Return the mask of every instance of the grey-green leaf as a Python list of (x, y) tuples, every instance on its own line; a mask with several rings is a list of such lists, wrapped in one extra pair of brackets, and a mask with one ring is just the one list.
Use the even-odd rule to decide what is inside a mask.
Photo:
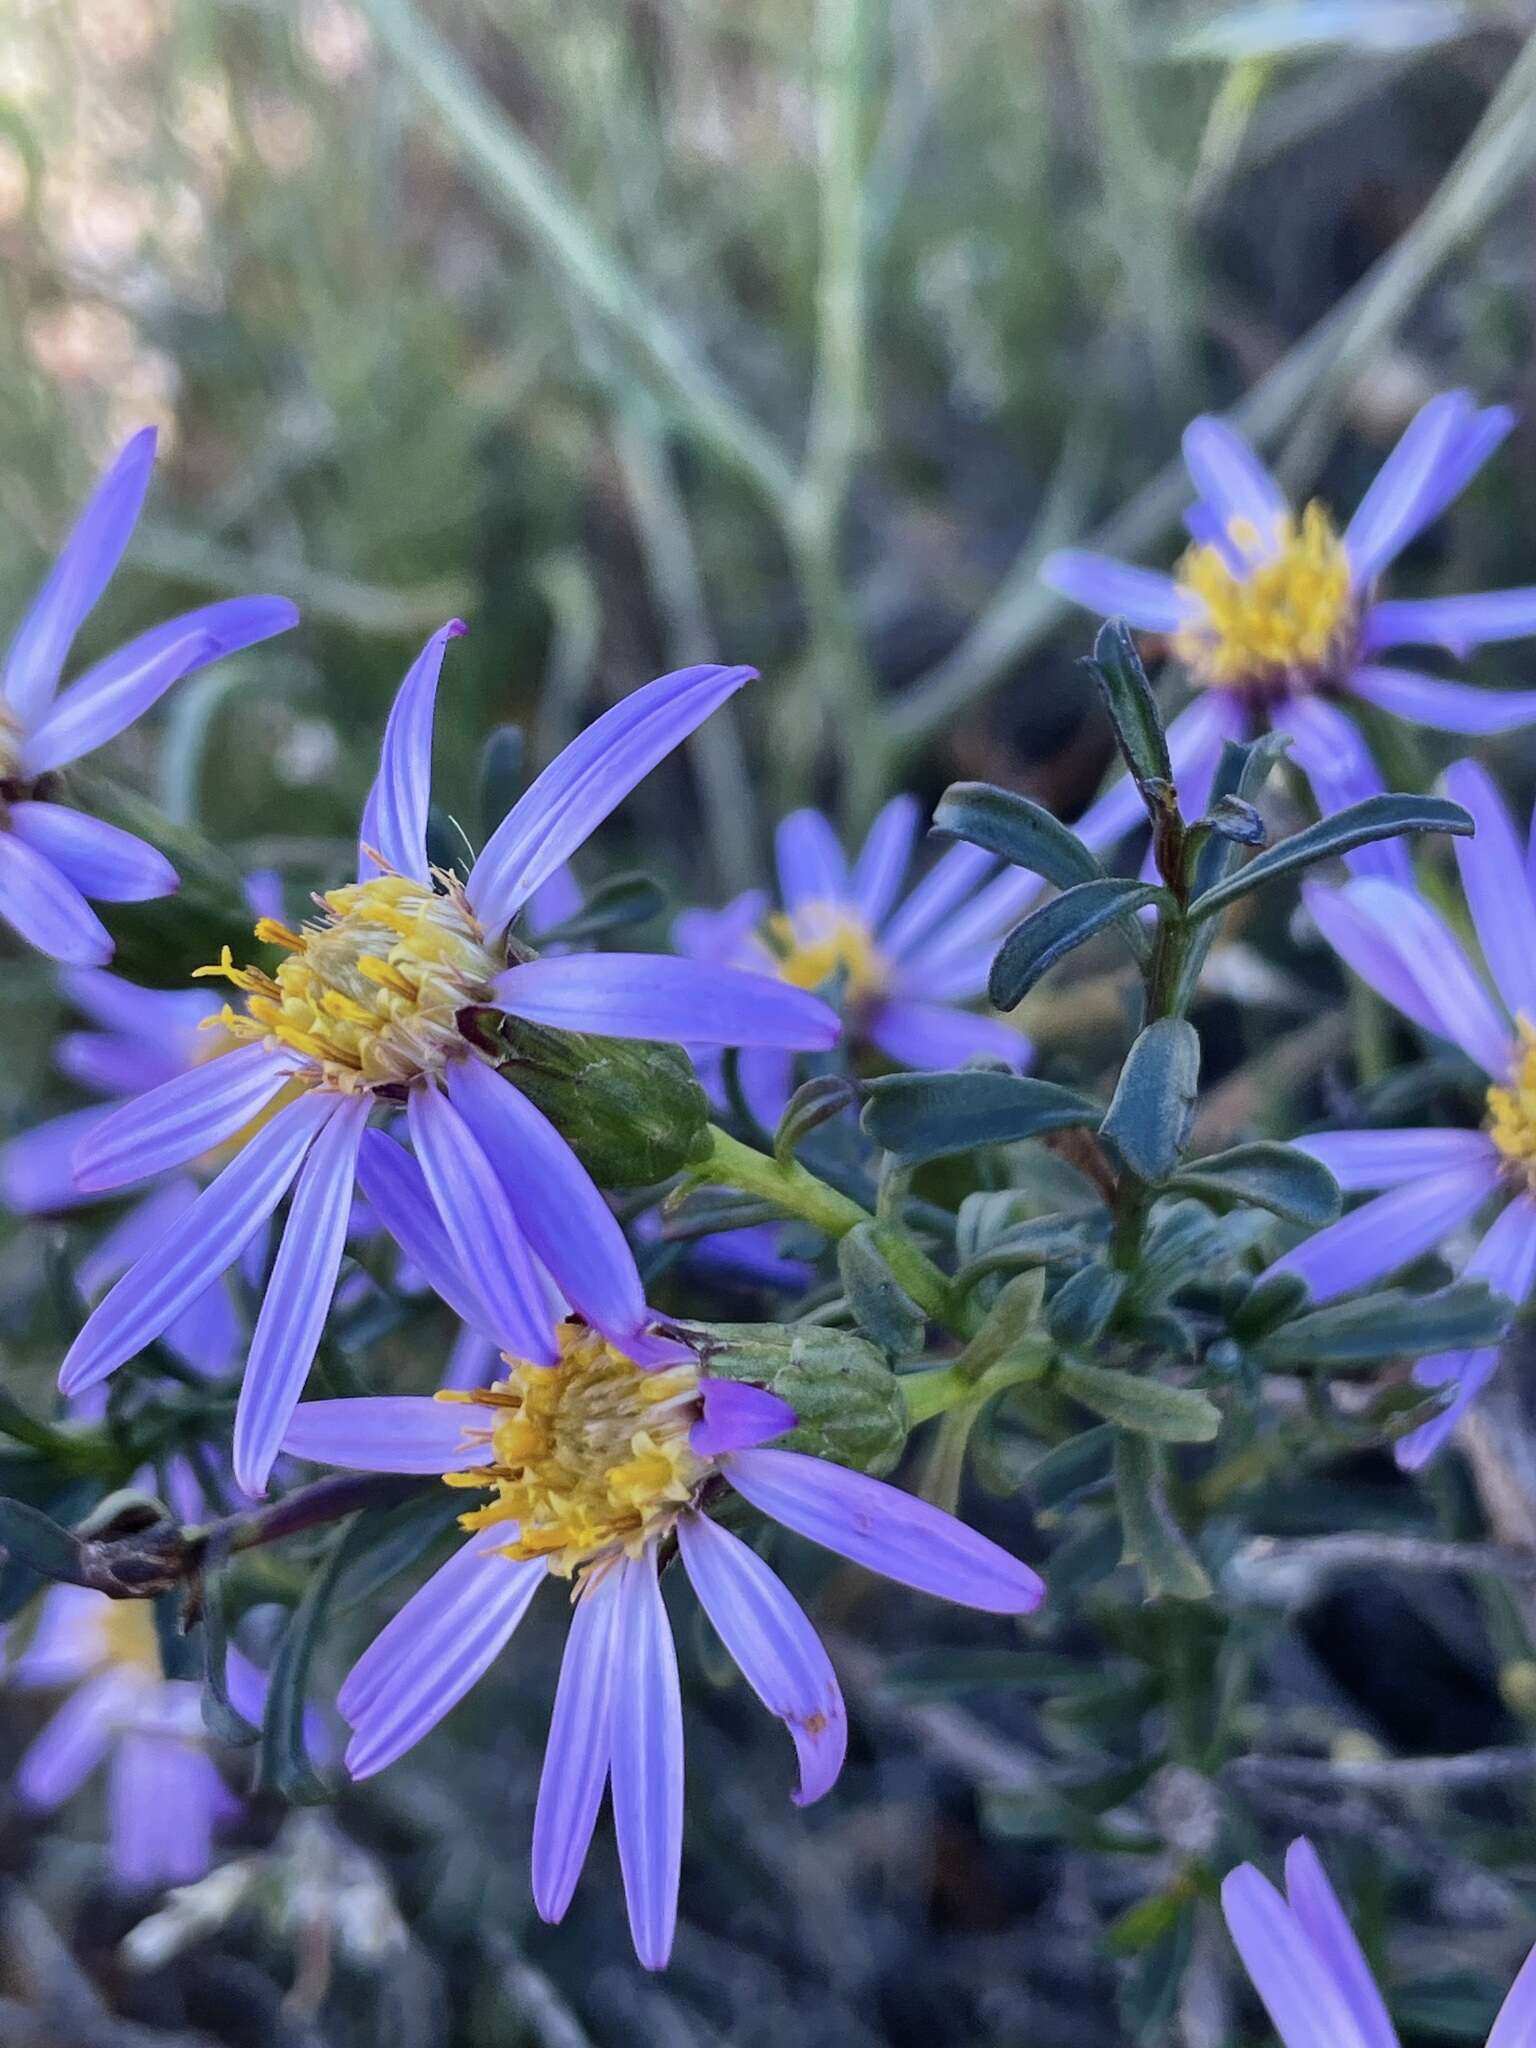
[(986, 1070), (964, 1070), (952, 1073), (884, 1076), (869, 1083), (862, 1130), (905, 1166), (969, 1151), (979, 1145), (1011, 1143), (1058, 1129), (1096, 1125), (1102, 1114), (1101, 1106), (1065, 1087), (1027, 1077)]
[(959, 838), (995, 854), (1011, 864), (1037, 874), (1060, 889), (1102, 877), (1104, 870), (1097, 859), (1074, 833), (1046, 809), (1023, 796), (984, 783), (964, 782), (951, 785), (939, 802), (934, 815), (933, 831)]
[(1101, 1264), (1087, 1265), (1063, 1282), (1050, 1301), (1047, 1321), (1052, 1335), (1061, 1346), (1084, 1349), (1097, 1343), (1106, 1330), (1125, 1291), (1127, 1275)]
[(926, 1325), (922, 1310), (904, 1293), (875, 1241), (875, 1224), (859, 1224), (839, 1240), (836, 1255), (845, 1297), (861, 1330), (890, 1358), (898, 1360), (911, 1356), (921, 1345)]
[(1255, 1346), (1255, 1355), (1267, 1366), (1349, 1366), (1498, 1344), (1514, 1311), (1511, 1303), (1480, 1280), (1464, 1280), (1432, 1293), (1416, 1294), (1394, 1289), (1327, 1305), (1285, 1323)]
[(1179, 1527), (1166, 1498), (1162, 1449), (1143, 1435), (1122, 1433), (1116, 1443), (1115, 1478), (1123, 1541), (1122, 1561), (1139, 1565), (1150, 1597), (1164, 1596), (1192, 1600), (1208, 1598), (1212, 1590), (1210, 1580)]
[(1310, 1228), (1318, 1228), (1337, 1219), (1342, 1201), (1338, 1184), (1324, 1165), (1291, 1145), (1270, 1141), (1254, 1141), (1189, 1163), (1169, 1182), (1170, 1188), (1199, 1197), (1218, 1209), (1245, 1203)]
[(1120, 750), (1134, 778), (1144, 791), (1148, 782), (1172, 783), (1173, 773), (1161, 716), (1130, 630), (1122, 620), (1112, 619), (1104, 624), (1096, 637), (1093, 656), (1085, 664), (1101, 690)]
[(1386, 794), (1369, 797), (1317, 822), (1265, 851), (1197, 897), (1187, 913), (1192, 923), (1211, 917), (1254, 888), (1369, 843), (1406, 834), (1432, 831), (1467, 837), (1473, 830), (1473, 819), (1460, 805), (1432, 796)]
[(989, 982), (989, 997), (997, 1009), (1011, 1010), (1050, 967), (1109, 925), (1161, 899), (1165, 893), (1157, 887), (1124, 878), (1108, 877), (1079, 883), (1030, 914), (1007, 936), (993, 961)]
[(1173, 1387), (1143, 1376), (1069, 1360), (1060, 1364), (1057, 1375), (1062, 1388), (1083, 1405), (1121, 1429), (1162, 1442), (1211, 1442), (1218, 1434), (1222, 1415), (1213, 1402), (1197, 1389)]
[(828, 1074), (810, 1078), (796, 1089), (785, 1106), (773, 1136), (774, 1155), (780, 1166), (789, 1166), (808, 1137), (819, 1127), (857, 1104), (860, 1095), (857, 1085), (844, 1075)]
[(1176, 1169), (1186, 1144), (1194, 1111), (1200, 1068), (1200, 1040), (1193, 1026), (1183, 1018), (1158, 1018), (1141, 1032), (1130, 1049), (1099, 1133), (1126, 1168), (1146, 1183), (1160, 1184)]

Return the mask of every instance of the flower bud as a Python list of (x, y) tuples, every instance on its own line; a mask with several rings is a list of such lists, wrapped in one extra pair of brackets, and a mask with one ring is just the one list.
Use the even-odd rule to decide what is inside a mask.
[(709, 1156), (709, 1105), (686, 1054), (675, 1045), (560, 1032), (508, 1016), (499, 1026), (496, 1038), (505, 1052), (499, 1070), (554, 1123), (599, 1186), (612, 1189), (655, 1185)]
[(899, 1381), (875, 1346), (848, 1332), (811, 1325), (712, 1324), (692, 1327), (704, 1367), (713, 1376), (762, 1385), (794, 1407), (800, 1426), (779, 1445), (878, 1475), (895, 1467), (905, 1443), (910, 1419)]

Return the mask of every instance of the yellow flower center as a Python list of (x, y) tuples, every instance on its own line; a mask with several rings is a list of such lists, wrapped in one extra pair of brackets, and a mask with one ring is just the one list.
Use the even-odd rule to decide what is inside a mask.
[(135, 1599), (111, 1600), (103, 1596), (103, 1606), (97, 1622), (101, 1658), (104, 1663), (158, 1677), (162, 1675), (162, 1660), (150, 1602)]
[(244, 1016), (227, 1007), (208, 1023), (239, 1041), (260, 1041), (301, 1053), (320, 1066), (325, 1084), (348, 1093), (409, 1082), (424, 1073), (436, 1073), (464, 1043), (456, 1020), (463, 1007), (489, 1000), (489, 984), (501, 964), (488, 949), (456, 879), (442, 875), (440, 891), (408, 877), (388, 875), (338, 888), (314, 899), (324, 915), (296, 930), (266, 917), (254, 927), (257, 940), (288, 951), (275, 976), (257, 968), (236, 968), (227, 946), (218, 965), (197, 970), (198, 976), (221, 975), (247, 995)]
[(645, 1372), (585, 1325), (565, 1323), (559, 1331), (560, 1360), (552, 1369), (509, 1361), (510, 1376), (495, 1387), (471, 1394), (442, 1393), (437, 1398), (466, 1403), (480, 1412), (465, 1433), (487, 1444), (487, 1465), (444, 1475), (449, 1485), (487, 1490), (494, 1497), (460, 1519), (468, 1530), (508, 1524), (506, 1555), (518, 1559), (544, 1558), (552, 1572), (567, 1578), (583, 1566), (622, 1552), (632, 1557), (669, 1529), (711, 1469), (690, 1447), (690, 1430), (701, 1414), (697, 1368), (691, 1363)]
[(1536, 1028), (1522, 1015), (1517, 1021), (1518, 1037), (1512, 1058), (1508, 1086), (1491, 1085), (1486, 1094), (1489, 1133), (1498, 1152), (1511, 1168), (1523, 1173), (1528, 1182), (1536, 1189)]
[(1357, 616), (1348, 554), (1325, 508), (1313, 500), (1298, 521), (1288, 512), (1280, 516), (1273, 536), (1262, 536), (1249, 521), (1234, 521), (1228, 530), (1228, 547), (1205, 543), (1188, 549), (1174, 571), (1181, 590), (1200, 602), (1201, 616), (1172, 636), (1174, 653), (1197, 683), (1222, 688), (1288, 686), (1326, 678), (1338, 670), (1354, 635)]
[(795, 913), (775, 913), (769, 918), (766, 935), (779, 978), (798, 988), (817, 992), (841, 976), (844, 999), (852, 1004), (870, 1000), (884, 992), (888, 979), (888, 967), (870, 927), (855, 911), (841, 904), (818, 903), (801, 906)]

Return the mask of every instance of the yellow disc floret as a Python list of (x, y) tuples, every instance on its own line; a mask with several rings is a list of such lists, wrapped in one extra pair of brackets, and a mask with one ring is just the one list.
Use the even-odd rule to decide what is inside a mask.
[(543, 1558), (560, 1577), (620, 1552), (633, 1557), (669, 1528), (695, 1495), (711, 1466), (691, 1449), (690, 1432), (701, 1413), (697, 1367), (690, 1362), (645, 1372), (585, 1325), (566, 1322), (558, 1332), (560, 1357), (553, 1369), (514, 1362), (507, 1380), (481, 1393), (437, 1397), (466, 1402), (473, 1412), (465, 1433), (486, 1443), (486, 1465), (444, 1476), (449, 1485), (488, 1490), (493, 1499), (460, 1518), (467, 1529), (507, 1525), (506, 1555), (519, 1559)]
[(1313, 500), (1298, 521), (1289, 513), (1280, 514), (1273, 534), (1261, 534), (1249, 521), (1233, 521), (1225, 545), (1201, 544), (1188, 549), (1174, 572), (1181, 590), (1198, 602), (1201, 614), (1173, 636), (1173, 649), (1197, 683), (1222, 688), (1277, 688), (1326, 679), (1336, 673), (1353, 640), (1358, 615), (1348, 554), (1324, 506)]
[(1508, 1086), (1491, 1086), (1487, 1092), (1488, 1129), (1494, 1145), (1509, 1166), (1522, 1173), (1536, 1189), (1536, 1028), (1523, 1016), (1518, 1019), (1518, 1037), (1511, 1064)]
[(888, 968), (869, 925), (851, 907), (833, 903), (804, 904), (793, 913), (775, 913), (768, 921), (767, 940), (779, 979), (809, 991), (819, 991), (841, 976), (845, 1001), (856, 1003), (876, 998), (887, 986)]
[(199, 975), (222, 975), (247, 995), (244, 1016), (227, 1007), (209, 1024), (244, 1042), (265, 1040), (316, 1062), (326, 1085), (348, 1092), (410, 1082), (424, 1073), (436, 1073), (463, 1044), (457, 1014), (468, 1005), (486, 1001), (498, 967), (454, 877), (438, 876), (440, 888), (403, 876), (390, 874), (332, 890), (314, 900), (323, 915), (295, 930), (273, 919), (261, 919), (254, 930), (258, 940), (288, 952), (274, 976), (258, 968), (237, 968), (227, 946), (219, 965), (198, 970)]
[(112, 1600), (103, 1596), (102, 1610), (96, 1619), (101, 1663), (157, 1677), (162, 1675), (162, 1660), (151, 1607), (147, 1601), (134, 1599)]

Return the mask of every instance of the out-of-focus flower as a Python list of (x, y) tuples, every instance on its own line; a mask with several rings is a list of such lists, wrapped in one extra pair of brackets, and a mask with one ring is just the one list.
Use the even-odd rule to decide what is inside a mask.
[[(1222, 1911), (1246, 1970), (1285, 2048), (1398, 2048), (1398, 2036), (1366, 1960), (1312, 1844), (1303, 1838), (1292, 1842), (1286, 1855), (1284, 1895), (1250, 1863), (1230, 1871), (1222, 1886)], [(1524, 1962), (1487, 2036), (1486, 2048), (1524, 2048), (1536, 2034), (1536, 1953)]]
[[(720, 911), (688, 910), (676, 920), (673, 940), (694, 960), (732, 964), (796, 987), (838, 995), (849, 1041), (868, 1044), (890, 1059), (913, 1068), (948, 1069), (980, 1055), (1025, 1066), (1032, 1048), (1005, 1020), (965, 1008), (983, 995), (999, 937), (1042, 887), (1036, 877), (1011, 869), (985, 887), (995, 858), (965, 843), (950, 848), (904, 900), (900, 900), (921, 815), (917, 800), (903, 794), (880, 811), (851, 869), (826, 816), (810, 808), (790, 814), (777, 827), (775, 851), (783, 909), (771, 912), (765, 892), (747, 891)], [(758, 1119), (771, 1129), (792, 1089), (793, 1056), (780, 1048), (743, 1049), (739, 1069), (744, 1096)], [(718, 1094), (718, 1064), (700, 1059), (701, 1068)]]
[[(275, 970), (236, 967), (228, 947), (217, 969), (245, 993), (244, 1009), (222, 1011), (218, 1026), (243, 1042), (233, 1052), (122, 1107), (87, 1136), (75, 1161), (80, 1188), (100, 1192), (181, 1167), (269, 1116), (197, 1202), (151, 1246), (94, 1311), (63, 1361), (60, 1387), (77, 1393), (129, 1360), (242, 1254), (292, 1188), (292, 1202), (254, 1331), (234, 1427), (234, 1472), (247, 1492), (261, 1493), (325, 1326), (358, 1179), (374, 1213), (462, 1318), (514, 1356), (556, 1362), (546, 1267), (574, 1307), (642, 1362), (670, 1354), (651, 1337), (641, 1290), (608, 1288), (617, 1223), (557, 1129), (494, 1068), (494, 1052), (463, 1028), (463, 1018), (496, 1011), (557, 1030), (619, 1037), (825, 1047), (836, 1037), (836, 1016), (809, 994), (733, 970), (644, 955), (567, 953), (538, 958), (508, 931), (515, 917), (634, 786), (754, 672), (713, 666), (683, 670), (640, 688), (580, 735), (535, 781), (491, 836), (464, 882), (430, 867), (426, 851), (433, 713), (444, 649), (464, 628), (454, 620), (431, 637), (395, 698), (361, 825), (358, 879), (317, 899), (320, 916), (299, 928), (262, 918), (256, 938), (285, 956)], [(376, 1107), (403, 1104), (428, 1196), (401, 1184), (399, 1146), (367, 1124)]]
[[(1165, 637), (1200, 695), (1169, 727), (1169, 748), (1187, 815), (1203, 810), (1222, 744), (1268, 726), (1285, 733), (1325, 815), (1381, 790), (1382, 779), (1358, 726), (1340, 708), (1341, 700), (1360, 699), (1414, 723), (1459, 733), (1493, 734), (1536, 721), (1536, 693), (1489, 690), (1382, 663), (1376, 657), (1401, 646), (1440, 647), (1461, 658), (1483, 644), (1536, 635), (1536, 587), (1408, 601), (1377, 598), (1377, 579), (1407, 545), (1457, 497), (1510, 432), (1514, 415), (1505, 407), (1478, 408), (1469, 393), (1454, 390), (1429, 400), (1406, 429), (1341, 535), (1319, 500), (1295, 515), (1267, 468), (1232, 430), (1211, 416), (1195, 420), (1184, 433), (1185, 461), (1198, 496), (1185, 518), (1193, 541), (1170, 577), (1080, 549), (1048, 556), (1040, 573), (1050, 588), (1093, 610)], [(1351, 858), (1358, 871), (1406, 878), (1408, 857), (1399, 839), (1358, 850)], [(1128, 779), (1109, 793), (1124, 832), (1142, 819), (1140, 796)]]
[[(1487, 1077), (1486, 1122), (1478, 1131), (1437, 1128), (1335, 1131), (1295, 1141), (1329, 1168), (1346, 1192), (1386, 1190), (1283, 1256), (1270, 1270), (1297, 1274), (1318, 1302), (1368, 1285), (1433, 1248), (1494, 1197), (1504, 1205), (1464, 1268), (1520, 1304), (1536, 1279), (1536, 904), (1527, 859), (1502, 800), (1481, 765), (1462, 760), (1445, 777), (1446, 792), (1472, 813), (1476, 834), (1454, 844), (1471, 919), (1494, 986), (1491, 991), (1442, 917), (1415, 889), (1375, 878), (1360, 877), (1337, 889), (1310, 884), (1304, 900), (1320, 931), (1349, 967), (1414, 1024), (1460, 1047)], [(1497, 1365), (1496, 1349), (1425, 1356), (1413, 1369), (1420, 1384), (1454, 1390), (1447, 1408), (1396, 1445), (1398, 1462), (1415, 1469), (1438, 1451)]]
[(138, 901), (173, 893), (177, 874), (159, 851), (123, 829), (38, 796), (38, 783), (121, 733), (175, 683), (223, 656), (258, 643), (297, 622), (293, 604), (274, 595), (231, 599), (200, 608), (151, 629), (100, 661), (59, 693), (61, 674), (73, 640), (113, 573), (133, 531), (148, 484), (156, 446), (153, 429), (131, 438), (95, 491), (10, 643), (0, 676), (0, 916), (28, 943), (69, 965), (99, 965), (112, 958), (113, 942), (87, 901)]
[[(108, 1810), (111, 1864), (121, 1885), (136, 1889), (181, 1884), (201, 1878), (210, 1867), (214, 1826), (239, 1810), (206, 1749), (198, 1684), (164, 1677), (151, 1606), (142, 1600), (113, 1601), (105, 1595), (68, 1585), (55, 1587), (44, 1599), (33, 1637), (8, 1671), (9, 1682), (30, 1687), (70, 1686), (70, 1694), (20, 1759), (15, 1784), (20, 1802), (42, 1812), (64, 1805), (102, 1762), (108, 1765)], [(260, 1716), (266, 1680), (238, 1651), (230, 1650), (228, 1676), (240, 1711)]]
[(1045, 1591), (1035, 1572), (940, 1510), (865, 1474), (766, 1444), (796, 1425), (792, 1407), (760, 1386), (709, 1378), (685, 1350), (669, 1365), (647, 1372), (588, 1326), (563, 1323), (554, 1369), (516, 1360), (496, 1387), (462, 1396), (347, 1399), (301, 1404), (290, 1422), (284, 1448), (305, 1459), (354, 1469), (430, 1473), (487, 1497), (462, 1518), (470, 1539), (402, 1609), (351, 1671), (337, 1704), (354, 1731), (345, 1761), (356, 1779), (381, 1771), (422, 1738), (476, 1683), (509, 1640), (538, 1588), (550, 1574), (573, 1582), (573, 1611), (533, 1822), (533, 1894), (542, 1917), (558, 1921), (571, 1899), (609, 1781), (632, 1937), (646, 1967), (665, 1965), (674, 1934), (683, 1822), (683, 1733), (676, 1657), (658, 1583), (660, 1552), (673, 1541), (705, 1611), (754, 1692), (785, 1723), (800, 1756), (799, 1804), (821, 1797), (838, 1777), (847, 1724), (836, 1676), (806, 1616), (758, 1555), (703, 1512), (705, 1496), (724, 1482), (772, 1519), (899, 1583), (991, 1613), (1029, 1613)]

